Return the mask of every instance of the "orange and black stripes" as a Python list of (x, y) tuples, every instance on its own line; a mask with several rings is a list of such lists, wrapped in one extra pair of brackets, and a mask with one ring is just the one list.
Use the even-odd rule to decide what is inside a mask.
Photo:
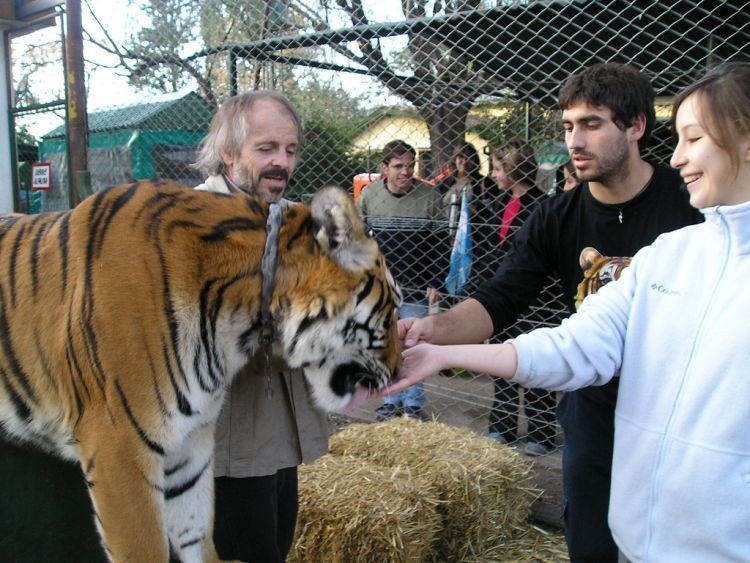
[[(191, 559), (210, 538), (213, 429), (225, 392), (232, 379), (259, 350), (261, 293), (268, 204), (241, 194), (224, 195), (146, 181), (131, 183), (92, 195), (71, 211), (28, 217), (0, 217), (0, 426), (3, 431), (82, 465), (105, 548), (114, 560), (167, 560), (171, 551), (176, 558)], [(332, 408), (361, 386), (382, 388), (398, 363), (394, 319), (398, 295), (375, 244), (365, 236), (354, 205), (342, 191), (328, 194), (318, 209), (344, 208), (338, 224), (333, 213), (315, 213), (314, 206), (285, 205), (278, 243), (279, 257), (270, 309), (276, 348), (303, 373), (323, 406)], [(357, 254), (338, 261), (330, 250), (344, 256), (348, 240)]]

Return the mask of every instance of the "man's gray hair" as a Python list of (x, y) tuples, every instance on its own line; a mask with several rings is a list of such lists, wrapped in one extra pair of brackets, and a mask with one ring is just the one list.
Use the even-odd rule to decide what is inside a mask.
[(238, 156), (241, 152), (243, 146), (250, 133), (247, 119), (255, 103), (260, 100), (271, 100), (276, 102), (285, 109), (295, 122), (298, 133), (298, 142), (302, 144), (302, 125), (295, 109), (289, 100), (280, 93), (270, 90), (258, 90), (240, 94), (229, 98), (219, 109), (213, 117), (207, 136), (203, 139), (197, 160), (193, 167), (200, 170), (209, 175), (217, 175), (225, 173), (226, 167), (223, 158), (225, 154)]

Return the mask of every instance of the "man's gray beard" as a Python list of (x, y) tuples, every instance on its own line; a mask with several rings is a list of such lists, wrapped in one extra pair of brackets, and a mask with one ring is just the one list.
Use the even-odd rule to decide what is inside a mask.
[(249, 195), (255, 195), (255, 191), (251, 185), (247, 182), (240, 182), (230, 179), (225, 173), (224, 178), (231, 191), (237, 191), (245, 193)]
[[(288, 187), (288, 180), (284, 189), (279, 197), (265, 196), (259, 192), (258, 187), (254, 184), (250, 178), (246, 179), (242, 179), (242, 173), (238, 170), (236, 170), (237, 175), (240, 176), (232, 180), (225, 176), (228, 183), (235, 189), (250, 195), (260, 197), (269, 203), (275, 203), (281, 200), (284, 196)], [(262, 181), (263, 176), (262, 174), (258, 181)]]

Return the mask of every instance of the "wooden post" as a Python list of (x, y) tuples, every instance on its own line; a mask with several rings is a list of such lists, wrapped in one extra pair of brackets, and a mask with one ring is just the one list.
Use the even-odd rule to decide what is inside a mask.
[(88, 140), (86, 95), (84, 79), (84, 67), (82, 33), (81, 7), (80, 0), (66, 0), (66, 20), (67, 24), (65, 58), (66, 56), (66, 82), (68, 146), (71, 183), (70, 190), (70, 206), (74, 207), (91, 192), (90, 172), (88, 166), (87, 144)]

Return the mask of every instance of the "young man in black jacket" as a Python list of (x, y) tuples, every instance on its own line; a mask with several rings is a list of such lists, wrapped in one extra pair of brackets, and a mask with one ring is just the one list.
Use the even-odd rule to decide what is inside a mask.
[[(584, 282), (583, 257), (593, 248), (607, 261), (617, 262), (632, 256), (642, 247), (651, 243), (658, 235), (703, 220), (701, 214), (691, 207), (678, 175), (673, 170), (647, 162), (640, 156), (655, 122), (654, 91), (647, 77), (629, 65), (599, 64), (569, 78), (559, 93), (566, 143), (581, 186), (540, 203), (515, 237), (513, 246), (493, 276), (469, 298), (445, 312), (420, 319), (403, 319), (398, 326), (408, 348), (420, 341), (439, 343), (480, 343), (510, 325), (533, 302), (550, 275), (560, 278), (569, 312), (573, 313), (578, 286), (593, 293), (607, 278)], [(564, 394), (558, 409), (558, 419), (564, 432), (563, 470), (564, 510), (566, 537), (571, 561), (617, 562), (618, 551), (607, 525), (617, 384), (617, 377), (608, 385)]]

